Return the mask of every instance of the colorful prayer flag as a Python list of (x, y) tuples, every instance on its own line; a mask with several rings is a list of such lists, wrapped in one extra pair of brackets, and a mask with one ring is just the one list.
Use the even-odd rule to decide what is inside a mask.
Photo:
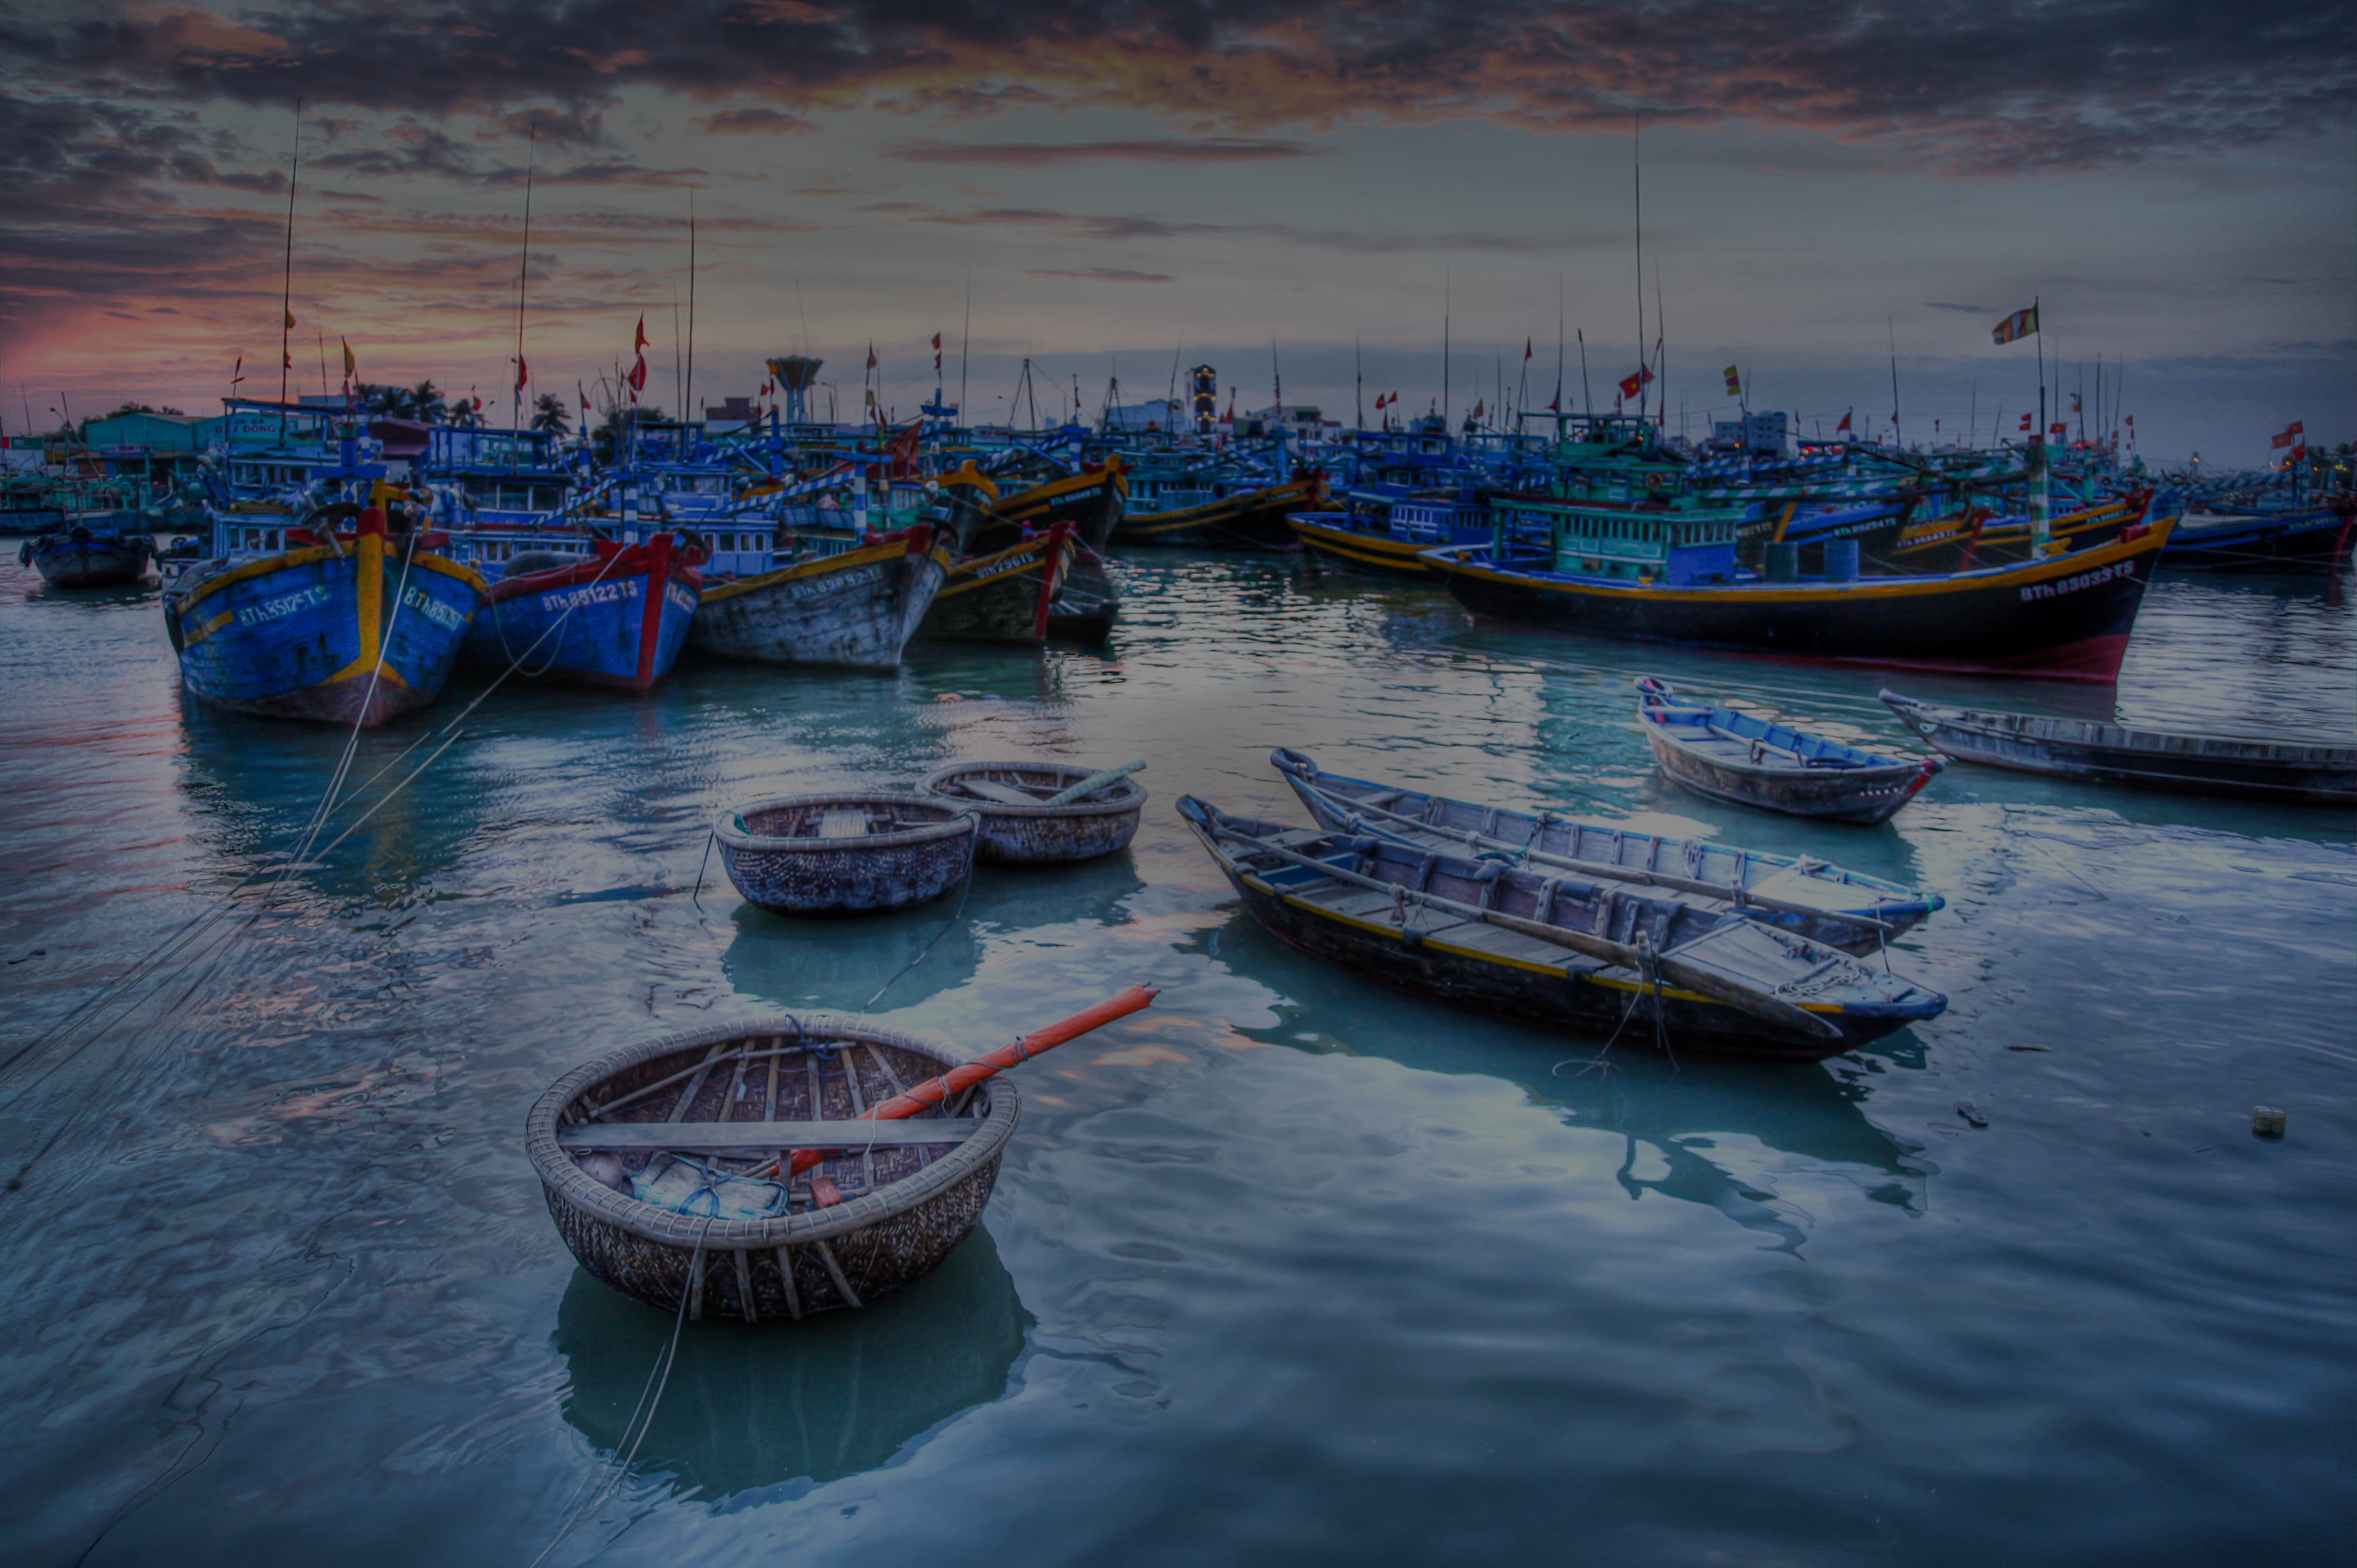
[(1742, 394), (1738, 367), (1731, 364), (1725, 369), (1724, 373), (1727, 395), (1738, 397)]
[(349, 344), (348, 338), (339, 338), (342, 349), (344, 376), (349, 379), (356, 375), (356, 359)]
[(2039, 306), (2034, 305), (2029, 308), (2016, 311), (1997, 323), (1992, 332), (1995, 344), (2003, 345), (2039, 332)]

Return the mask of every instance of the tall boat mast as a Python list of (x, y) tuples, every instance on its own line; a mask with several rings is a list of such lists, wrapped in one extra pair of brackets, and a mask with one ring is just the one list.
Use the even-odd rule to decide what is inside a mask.
[(301, 100), (298, 95), (295, 107), (294, 135), (290, 158), (289, 194), (285, 229), (282, 296), (282, 366), (280, 437), (284, 441), (286, 425), (285, 409), (288, 392), (288, 376), (291, 371), (291, 331), (294, 322), (291, 313), (291, 274), (296, 197), (299, 174), (299, 150)]
[(522, 399), (525, 391), (528, 368), (524, 351), (525, 306), (527, 288), (532, 190), (536, 166), (536, 124), (535, 120), (529, 124), (527, 171), (524, 196), (522, 244), (520, 248), (515, 361), (516, 375), (511, 401), (511, 428), (522, 429)]
[[(1632, 202), (1636, 273), (1637, 346), (1639, 349), (1641, 373), (1648, 358), (1642, 303), (1641, 164), (1641, 113), (1632, 114)], [(1646, 393), (1644, 376), (1639, 375), (1637, 414), (1641, 424), (1644, 416)]]

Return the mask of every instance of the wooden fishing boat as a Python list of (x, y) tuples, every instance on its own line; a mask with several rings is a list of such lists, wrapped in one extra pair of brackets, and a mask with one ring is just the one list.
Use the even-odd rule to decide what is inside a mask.
[(2165, 566), (2207, 571), (2256, 571), (2339, 570), (2349, 562), (2352, 535), (2357, 535), (2357, 504), (2345, 499), (2334, 504), (2282, 513), (2212, 513), (2186, 515), (2162, 554)]
[(1447, 1002), (1585, 1034), (1774, 1060), (1822, 1060), (1943, 1012), (1945, 999), (1837, 950), (1727, 910), (1714, 911), (1663, 890), (1633, 888), (1623, 880), (1434, 850), (1381, 836), (1289, 827), (1264, 820), (1228, 817), (1209, 803), (1182, 796), (1178, 809), (1264, 929), (1305, 951), (1390, 985)]
[(1907, 759), (1874, 753), (1720, 704), (1684, 704), (1666, 683), (1650, 675), (1637, 680), (1640, 724), (1662, 770), (1680, 785), (1706, 796), (1806, 818), (1872, 825), (1886, 822), (1946, 766), (1940, 757)]
[(967, 1236), (985, 1204), (1021, 1106), (1005, 1069), (1151, 1003), (1154, 991), (1137, 986), (978, 1058), (942, 1042), (830, 1013), (708, 1026), (619, 1049), (568, 1071), (536, 1101), (526, 1118), (525, 1145), (559, 1233), (587, 1273), (633, 1300), (681, 1316), (773, 1320), (868, 1305), (929, 1273)]
[(1956, 708), (1926, 703), (1886, 690), (1879, 696), (1921, 739), (1951, 757), (1993, 767), (2169, 791), (2346, 805), (2357, 800), (2357, 746), (2276, 744), (2167, 733), (2070, 718)]
[[(532, 1108), (525, 1142), (557, 1229), (584, 1269), (605, 1284), (647, 1305), (695, 1317), (775, 1320), (866, 1305), (929, 1273), (970, 1231), (988, 1198), (1021, 1102), (1011, 1080), (992, 1079), (952, 1113), (946, 1105), (906, 1120), (856, 1122), (858, 1113), (959, 1064), (964, 1055), (947, 1044), (836, 1014), (804, 1015), (692, 1029), (614, 1051), (567, 1072)], [(832, 1147), (807, 1184), (749, 1176), (750, 1170), (787, 1151)]]
[(1048, 633), (1050, 639), (1101, 644), (1109, 635), (1119, 618), (1122, 595), (1101, 553), (1081, 545), (1049, 612)]
[(503, 669), (514, 666), (521, 674), (633, 692), (649, 691), (668, 673), (685, 642), (704, 584), (694, 567), (704, 553), (678, 548), (670, 533), (661, 532), (643, 543), (628, 546), (593, 540), (588, 556), (537, 550), (515, 555), (489, 590), (487, 603), (469, 624), (461, 645), (461, 658), (468, 662)]
[(1431, 578), (1432, 572), (1422, 557), (1425, 551), (1446, 545), (1480, 542), (1491, 537), (1491, 524), (1486, 505), (1449, 496), (1416, 496), (1392, 501), (1379, 515), (1361, 515), (1356, 511), (1298, 511), (1286, 518), (1291, 530), (1308, 550), (1322, 559), (1391, 575)]
[(953, 563), (918, 629), (920, 638), (1041, 644), (1048, 636), (1052, 606), (1079, 548), (1071, 524), (1058, 521), (1045, 532), (1021, 541), (996, 553)]
[(1111, 542), (1123, 545), (1152, 545), (1293, 552), (1303, 546), (1286, 520), (1290, 512), (1317, 510), (1323, 502), (1323, 476), (1312, 470), (1278, 484), (1238, 491), (1207, 502), (1167, 511), (1125, 515), (1114, 529)]
[(1123, 516), (1127, 496), (1126, 466), (1118, 456), (1108, 458), (1103, 465), (993, 499), (987, 516), (968, 544), (974, 551), (994, 553), (1018, 540), (1024, 529), (1041, 533), (1056, 521), (1069, 522), (1081, 542), (1092, 550), (1103, 550)]
[(931, 529), (920, 524), (878, 541), (803, 559), (780, 569), (704, 587), (688, 634), (690, 647), (721, 657), (770, 663), (822, 664), (894, 670), (952, 566), (946, 552), (934, 548)]
[(942, 801), (903, 794), (808, 794), (765, 800), (724, 815), (715, 832), (727, 875), (743, 898), (774, 913), (808, 916), (890, 912), (913, 908), (941, 897), (964, 880), (974, 858), (977, 822), (969, 812)]
[(1544, 811), (1525, 814), (1445, 798), (1408, 787), (1383, 784), (1327, 773), (1304, 754), (1280, 747), (1270, 759), (1323, 829), (1351, 833), (1377, 832), (1422, 848), (1508, 855), (1523, 864), (1612, 879), (1690, 900), (1709, 913), (1738, 913), (1848, 951), (1871, 951), (1943, 907), (1944, 899), (1806, 857), (1781, 855), (1705, 841), (1647, 834)]
[(156, 553), (153, 535), (135, 527), (78, 523), (27, 541), (20, 549), (20, 564), (32, 565), (49, 586), (66, 588), (124, 585), (142, 582)]
[[(467, 625), (483, 602), (489, 585), (471, 568), (441, 556), (414, 530), (389, 538), (385, 510), (340, 503), (312, 514), (300, 525), (265, 531), (293, 547), (258, 555), (217, 555), (184, 568), (165, 593), (166, 624), (188, 692), (214, 705), (258, 715), (368, 726), (433, 702), (454, 665)], [(347, 515), (354, 525), (348, 534), (334, 528)]]
[(1553, 548), (1462, 546), (1435, 549), (1423, 557), (1473, 614), (1599, 637), (1697, 644), (1762, 655), (2110, 682), (2115, 681), (2140, 602), (2174, 520), (2117, 530), (2111, 539), (2025, 562), (1925, 576), (1770, 581), (1736, 570), (1733, 555), (1739, 518), (1736, 513), (1612, 509), (1591, 504), (1534, 502), (1499, 507), (1501, 530), (1519, 529), (1517, 511), (1540, 513), (1554, 529)]
[(1050, 805), (1048, 801), (1096, 777), (1090, 768), (1064, 763), (1028, 761), (958, 763), (934, 771), (922, 781), (920, 791), (970, 813), (978, 821), (974, 858), (989, 865), (1049, 865), (1095, 858), (1126, 848), (1137, 831), (1147, 791), (1131, 778), (1114, 778), (1079, 798)]

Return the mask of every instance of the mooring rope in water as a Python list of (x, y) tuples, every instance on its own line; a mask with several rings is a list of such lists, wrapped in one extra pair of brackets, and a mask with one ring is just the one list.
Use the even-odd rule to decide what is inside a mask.
[[(244, 921), (226, 933), (231, 939), (266, 915), (296, 870), (311, 863), (313, 854), (329, 854), (402, 792), (464, 735), (463, 723), (580, 607), (576, 599), (533, 642), (439, 731), (430, 731), (400, 752), (349, 794), (340, 793), (367, 711), (365, 700), (328, 789), (307, 825), (298, 853), (279, 867), (252, 871), (232, 885), (211, 909), (199, 913), (91, 999), (0, 1061), (0, 1084), (26, 1059), (90, 1028), (135, 988), (238, 909), (238, 895), (276, 871), (276, 879)], [(337, 805), (370, 789), (419, 747), (439, 736), (447, 736), (424, 760), (323, 848), (313, 847)], [(6, 1101), (11, 1108), (77, 1057), (102, 1034), (91, 1034), (45, 1064), (39, 1075)], [(79, 1118), (80, 1108), (61, 1119), (39, 1150), (19, 1166), (5, 1187), (13, 1192)], [(188, 1003), (204, 977), (199, 974), (159, 1016), (158, 1022)], [(406, 553), (387, 640), (405, 590), (414, 548)], [(601, 579), (624, 553), (619, 550), (603, 564), (590, 585)], [(371, 696), (384, 657), (381, 642), (379, 661), (371, 672)]]
[[(573, 1509), (565, 1522), (528, 1567), (538, 1568), (578, 1525), (599, 1509), (628, 1473), (653, 1422), (676, 1360), (677, 1350), (709, 1230), (718, 1219), (708, 1219), (697, 1239), (681, 1292), (671, 1337), (651, 1369), (639, 1402), (621, 1435), (629, 1440), (628, 1452), (609, 1466), (602, 1485), (587, 1500)], [(633, 1424), (639, 1426), (635, 1436), (630, 1435)]]

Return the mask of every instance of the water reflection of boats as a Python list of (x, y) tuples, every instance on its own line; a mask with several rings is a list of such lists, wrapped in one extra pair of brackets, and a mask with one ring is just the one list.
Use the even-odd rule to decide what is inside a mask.
[[(1559, 1110), (1569, 1124), (1617, 1133), (1630, 1142), (1619, 1181), (1633, 1198), (1648, 1191), (1721, 1209), (1740, 1223), (1798, 1240), (1801, 1229), (1774, 1205), (1779, 1177), (1797, 1157), (1809, 1170), (1846, 1181), (1872, 1200), (1917, 1210), (1929, 1170), (1913, 1143), (1889, 1134), (1867, 1117), (1865, 1069), (1847, 1061), (1803, 1064), (1712, 1058), (1705, 1069), (1653, 1051), (1572, 1040), (1552, 1031), (1501, 1019), (1469, 1020), (1461, 1011), (1419, 998), (1394, 995), (1373, 1009), (1351, 976), (1285, 946), (1240, 910), (1188, 945), (1277, 993), (1280, 1022), (1271, 1029), (1242, 1031), (1273, 1045), (1300, 1050), (1303, 1031), (1334, 1019), (1350, 1021), (1336, 1041), (1351, 1054), (1381, 1057), (1426, 1072), (1492, 1077), (1519, 1086), (1535, 1103)], [(1873, 1058), (1907, 1058), (1910, 1037), (1900, 1034), (1862, 1053)], [(1747, 1143), (1771, 1152), (1764, 1160)]]
[[(914, 1438), (950, 1418), (1006, 1393), (1030, 1321), (985, 1230), (978, 1228), (932, 1274), (866, 1311), (824, 1314), (775, 1333), (770, 1326), (702, 1321), (680, 1325), (677, 1355), (633, 1466), (640, 1473), (667, 1475), (675, 1496), (714, 1499), (795, 1479), (823, 1482), (877, 1468)], [(558, 1307), (554, 1341), (570, 1371), (562, 1414), (598, 1452), (616, 1450), (675, 1324), (671, 1316), (629, 1302), (577, 1270)]]
[(962, 897), (906, 914), (855, 921), (782, 918), (745, 903), (731, 914), (737, 932), (722, 960), (731, 988), (746, 997), (791, 1009), (820, 1005), (859, 1009), (888, 980), (896, 982), (887, 1007), (963, 983), (979, 969), (984, 953), (983, 929), (1022, 931), (1076, 920), (1113, 926), (1123, 921), (1122, 902), (1145, 886), (1126, 851), (1097, 860), (1062, 865), (977, 871)]

